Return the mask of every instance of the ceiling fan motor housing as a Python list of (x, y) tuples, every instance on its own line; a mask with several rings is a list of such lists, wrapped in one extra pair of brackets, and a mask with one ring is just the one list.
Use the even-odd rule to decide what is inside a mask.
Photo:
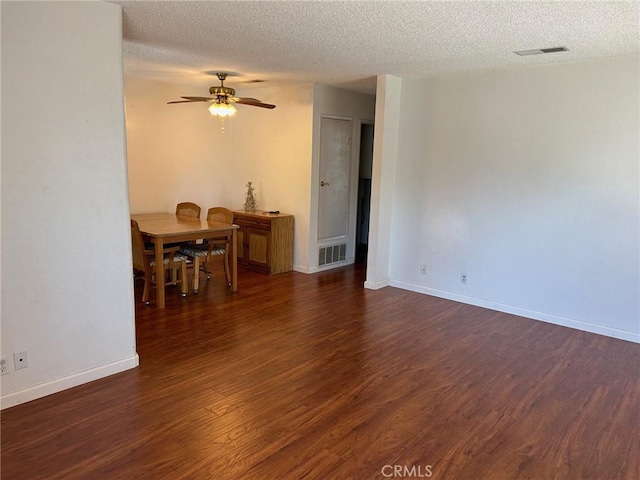
[(230, 88), (222, 86), (214, 86), (210, 87), (209, 92), (211, 95), (229, 97), (229, 96), (233, 97), (235, 94), (235, 90), (232, 88)]

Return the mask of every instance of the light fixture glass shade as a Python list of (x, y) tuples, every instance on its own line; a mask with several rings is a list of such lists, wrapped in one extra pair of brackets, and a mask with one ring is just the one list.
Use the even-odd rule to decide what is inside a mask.
[(231, 116), (236, 113), (236, 109), (234, 106), (227, 103), (219, 103), (215, 102), (217, 103), (212, 103), (208, 109), (211, 114), (215, 116), (224, 117)]

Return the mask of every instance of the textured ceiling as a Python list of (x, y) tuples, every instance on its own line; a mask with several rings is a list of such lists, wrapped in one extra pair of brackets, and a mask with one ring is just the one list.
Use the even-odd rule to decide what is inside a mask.
[[(640, 40), (639, 1), (617, 1), (491, 2), (379, 1), (321, 1), (112, 1), (123, 7), (125, 73), (155, 79), (207, 86), (218, 82), (210, 74), (217, 71), (234, 72), (238, 77), (229, 79), (231, 85), (257, 79), (265, 80), (271, 85), (293, 82), (317, 82), (368, 93), (375, 93), (375, 75), (389, 74), (401, 77), (423, 77), (475, 69), (504, 68), (541, 63), (566, 62), (639, 53)], [(570, 52), (521, 57), (512, 51), (567, 46)]]

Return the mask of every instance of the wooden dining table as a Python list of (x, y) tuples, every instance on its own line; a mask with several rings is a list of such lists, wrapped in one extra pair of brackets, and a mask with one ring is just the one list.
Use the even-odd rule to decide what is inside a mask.
[(143, 237), (155, 245), (155, 271), (157, 299), (157, 307), (165, 308), (165, 293), (164, 282), (160, 279), (164, 278), (163, 253), (164, 244), (191, 241), (202, 239), (218, 238), (230, 236), (231, 240), (230, 264), (231, 276), (231, 291), (237, 292), (237, 225), (214, 221), (203, 220), (198, 218), (179, 216), (174, 213), (159, 212), (155, 213), (137, 214), (131, 215), (131, 219), (137, 221)]

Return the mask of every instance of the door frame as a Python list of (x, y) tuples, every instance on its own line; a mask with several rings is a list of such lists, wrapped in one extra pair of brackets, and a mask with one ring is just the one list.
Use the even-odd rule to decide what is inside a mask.
[[(314, 273), (355, 263), (355, 241), (359, 163), (361, 126), (362, 122), (374, 124), (374, 120), (356, 118), (348, 116), (325, 114), (315, 114), (313, 137), (313, 147), (311, 179), (311, 195), (309, 235), (309, 270), (305, 273)], [(319, 266), (318, 257), (318, 249), (329, 242), (318, 242), (319, 195), (320, 169), (320, 127), (322, 118), (349, 120), (352, 124), (351, 147), (351, 156), (349, 174), (349, 203), (346, 240), (347, 246), (345, 260), (327, 265)]]
[[(357, 173), (356, 190), (356, 208), (357, 210), (358, 204), (360, 184), (360, 173), (362, 160), (361, 155), (363, 145), (362, 144), (362, 134), (359, 141), (358, 169)], [(358, 231), (360, 227), (359, 223), (360, 215), (360, 211), (356, 210), (354, 242), (356, 250), (358, 246), (357, 239), (358, 241)], [(375, 124), (373, 120), (361, 119), (360, 126), (360, 133), (362, 133), (363, 126), (367, 125), (372, 127), (373, 132), (373, 136), (375, 140)], [(373, 150), (371, 153), (371, 161), (373, 165)], [(370, 211), (371, 209), (369, 204), (368, 214), (370, 218)], [(373, 175), (373, 171), (369, 179), (371, 180)], [(357, 256), (357, 251), (353, 254)]]

